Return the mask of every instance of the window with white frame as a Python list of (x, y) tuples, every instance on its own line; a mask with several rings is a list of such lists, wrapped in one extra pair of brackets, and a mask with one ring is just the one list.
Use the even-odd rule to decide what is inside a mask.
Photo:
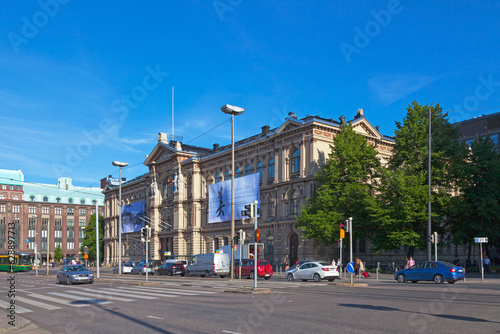
[(6, 205), (4, 204), (0, 204), (0, 212), (6, 212)]
[(291, 173), (298, 173), (300, 170), (300, 153), (299, 149), (295, 149), (292, 153), (291, 168)]
[(42, 214), (49, 214), (49, 207), (47, 207), (43, 206), (42, 209)]
[(29, 213), (32, 214), (36, 214), (36, 207), (34, 206), (29, 206)]
[(57, 215), (61, 215), (62, 213), (62, 208), (58, 207), (54, 208), (54, 213)]
[(86, 209), (82, 208), (80, 208), (79, 211), (79, 215), (81, 216), (85, 216), (86, 214)]
[(67, 249), (74, 249), (74, 241), (70, 241), (72, 242), (67, 242)]
[(67, 208), (67, 215), (74, 215), (74, 209), (72, 208)]
[(274, 179), (275, 175), (275, 164), (274, 159), (271, 158), (268, 163), (268, 178), (270, 179)]
[(18, 195), (14, 195), (13, 198), (13, 200), (19, 200), (19, 196)]
[(0, 200), (1, 200), (5, 199), (5, 195), (4, 194), (0, 194)]
[(20, 206), (18, 205), (13, 205), (12, 208), (12, 212), (15, 213), (20, 213)]

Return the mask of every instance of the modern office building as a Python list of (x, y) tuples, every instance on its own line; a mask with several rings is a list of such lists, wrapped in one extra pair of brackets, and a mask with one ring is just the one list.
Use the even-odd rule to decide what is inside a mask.
[[(313, 177), (328, 157), (334, 137), (340, 132), (341, 121), (312, 115), (298, 120), (294, 113), (290, 114), (279, 127), (273, 129), (264, 125), (260, 133), (235, 143), (235, 178), (255, 173), (260, 175), (260, 203), (261, 213), (259, 224), (261, 242), (265, 243), (264, 256), (275, 264), (293, 263), (298, 259), (329, 259), (338, 257), (338, 248), (321, 246), (303, 236), (302, 232), (295, 228), (296, 214), (307, 198), (311, 197), (315, 189)], [(149, 172), (122, 184), (122, 206), (140, 202), (144, 208), (146, 221), (151, 222), (154, 232), (149, 246), (151, 258), (163, 260), (166, 256), (185, 257), (200, 253), (214, 252), (221, 246), (231, 244), (231, 222), (208, 223), (208, 186), (231, 178), (231, 145), (220, 146), (216, 144), (209, 148), (187, 145), (178, 140), (168, 140), (166, 133), (159, 133), (157, 144), (145, 160), (144, 164), (149, 167)], [(118, 263), (118, 187), (116, 182), (105, 186), (105, 263)], [(361, 108), (350, 122), (356, 132), (366, 137), (368, 144), (374, 146), (382, 163), (388, 162), (392, 154), (394, 138), (383, 135), (365, 117)], [(137, 260), (144, 256), (144, 248), (138, 232), (122, 234), (122, 260)], [(248, 219), (240, 219), (235, 221), (236, 231), (245, 230), (247, 237), (246, 242), (253, 240), (254, 224)], [(366, 252), (368, 247), (360, 241), (356, 246), (356, 250)]]
[[(39, 259), (47, 261), (47, 246), (49, 246), (49, 261), (53, 260), (54, 250), (59, 244), (63, 251), (63, 257), (70, 260), (80, 258), (80, 249), (84, 235), (83, 229), (87, 226), (89, 219), (95, 212), (97, 202), (99, 213), (102, 214), (104, 199), (101, 188), (92, 188), (73, 186), (71, 178), (59, 178), (56, 184), (44, 184), (25, 181), (21, 170), (8, 170), (0, 169), (0, 249), (6, 249), (8, 245), (7, 240), (13, 236), (15, 243), (15, 249), (21, 251), (29, 251), (35, 258), (35, 242)], [(13, 232), (8, 232), (13, 225)], [(49, 236), (48, 241), (51, 245), (47, 245), (47, 236)]]
[(500, 112), (488, 115), (484, 115), (467, 120), (456, 123), (459, 127), (459, 131), (461, 136), (461, 139), (470, 144), (475, 138), (479, 136), (483, 137), (489, 134), (489, 136), (497, 146), (499, 142), (500, 132)]

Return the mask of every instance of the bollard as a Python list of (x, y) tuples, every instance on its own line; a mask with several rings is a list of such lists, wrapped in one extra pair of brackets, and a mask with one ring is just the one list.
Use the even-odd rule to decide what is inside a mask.
[(377, 262), (376, 274), (376, 278), (378, 281), (379, 277), (379, 274), (380, 262)]

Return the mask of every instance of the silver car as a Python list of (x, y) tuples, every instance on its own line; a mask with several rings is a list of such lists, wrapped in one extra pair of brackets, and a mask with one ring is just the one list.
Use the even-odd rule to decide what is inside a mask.
[(305, 281), (310, 280), (314, 280), (315, 282), (319, 282), (322, 280), (328, 280), (330, 283), (340, 276), (337, 266), (329, 263), (314, 261), (310, 261), (300, 265), (296, 268), (290, 269), (287, 272), (286, 277), (288, 281), (301, 280)]
[(94, 280), (93, 273), (87, 269), (84, 265), (67, 265), (62, 268), (64, 269), (57, 273), (57, 283), (60, 284), (64, 282), (69, 285), (76, 283), (87, 283), (92, 284)]

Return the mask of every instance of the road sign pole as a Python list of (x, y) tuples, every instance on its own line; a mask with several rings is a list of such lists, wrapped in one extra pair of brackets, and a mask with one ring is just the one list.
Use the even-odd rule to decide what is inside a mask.
[(434, 236), (435, 250), (435, 259), (436, 263), (438, 261), (437, 257), (438, 249), (438, 236), (437, 232), (434, 232)]
[(483, 282), (484, 280), (484, 270), (483, 255), (483, 251), (482, 242), (479, 243), (480, 247), (480, 251), (481, 265), (481, 276)]
[(145, 240), (146, 246), (145, 244), (146, 251), (146, 255), (145, 259), (146, 261), (145, 265), (146, 265), (145, 269), (146, 273), (146, 283), (148, 283), (148, 270), (149, 272), (148, 263), (148, 245), (149, 241), (148, 232), (146, 232), (146, 242)]
[[(257, 243), (257, 237), (255, 234), (254, 242), (255, 240), (254, 253), (254, 289), (257, 289), (257, 278), (258, 274), (257, 269), (258, 258)], [(253, 207), (254, 217), (255, 233), (257, 233), (257, 206), (258, 202), (256, 199), (253, 204), (254, 208)]]
[[(342, 262), (342, 251), (343, 243), (343, 239), (340, 239), (339, 243), (340, 249), (340, 256), (339, 263), (336, 264), (339, 266), (341, 266)], [(341, 269), (342, 271), (342, 267), (340, 267)]]
[[(350, 262), (353, 262), (352, 257), (353, 253), (352, 246), (352, 237), (353, 233), (352, 222), (352, 217), (350, 217), (349, 220), (349, 226), (350, 244)], [(353, 274), (354, 273), (351, 273), (350, 278), (350, 283), (353, 284), (354, 279)]]

